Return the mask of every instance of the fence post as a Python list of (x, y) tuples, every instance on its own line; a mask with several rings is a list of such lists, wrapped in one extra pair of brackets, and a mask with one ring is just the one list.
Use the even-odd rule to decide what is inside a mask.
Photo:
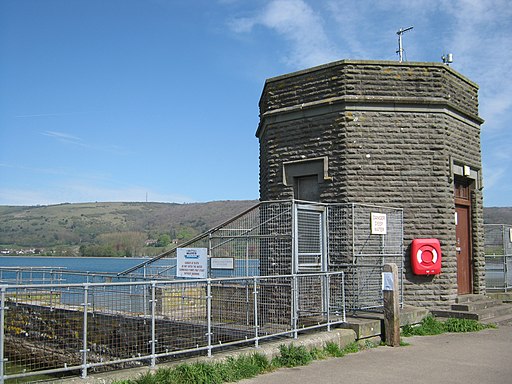
[(329, 333), (331, 330), (330, 307), (330, 275), (326, 272), (324, 276), (324, 280), (325, 288), (324, 286), (325, 297), (324, 304), (325, 302), (326, 310), (327, 330)]
[[(143, 304), (143, 311), (145, 318), (147, 315), (147, 287), (145, 284), (143, 287), (143, 296), (142, 300)], [(130, 281), (132, 281), (133, 282), (135, 280), (130, 279)]]
[(84, 379), (87, 377), (87, 354), (88, 350), (87, 345), (87, 338), (88, 316), (88, 293), (89, 285), (84, 283), (84, 294), (83, 313), (84, 311), (83, 320), (83, 348), (79, 351), (83, 354), (82, 373), (81, 377)]
[(342, 300), (343, 322), (346, 322), (346, 305), (345, 286), (345, 274), (342, 270), (341, 274), (342, 282)]
[(4, 358), (4, 332), (5, 328), (4, 324), (5, 318), (5, 312), (8, 308), (5, 305), (5, 295), (6, 287), (1, 287), (0, 318), (0, 383), (4, 384), (4, 365), (6, 360)]
[(386, 345), (396, 347), (400, 345), (399, 295), (398, 286), (398, 268), (396, 264), (391, 263), (389, 264), (385, 264), (383, 268), (383, 283), (382, 283), (384, 306), (384, 317), (385, 339)]
[(502, 225), (502, 238), (503, 260), (503, 268), (504, 274), (503, 272), (504, 279), (503, 277), (504, 283), (503, 281), (504, 293), (508, 292), (508, 281), (509, 283), (508, 275), (507, 266), (508, 268), (507, 261), (507, 241), (506, 226)]
[[(151, 346), (151, 368), (155, 368), (156, 364), (156, 341), (157, 343), (156, 336), (156, 283), (152, 281), (151, 288), (151, 342), (150, 340)], [(144, 292), (146, 291), (146, 287), (144, 287)]]
[(358, 262), (356, 255), (356, 249), (355, 245), (356, 241), (355, 228), (355, 204), (351, 202), (351, 229), (352, 233), (351, 244), (351, 249), (352, 267), (351, 272), (352, 276), (351, 281), (352, 289), (351, 287), (352, 295), (352, 309), (355, 313), (356, 308), (360, 308), (360, 293), (358, 289), (360, 274), (360, 270), (355, 266)]
[[(399, 269), (400, 277), (399, 275), (400, 281), (400, 308), (403, 308), (404, 304), (404, 259), (402, 256), (400, 259), (400, 271)], [(404, 236), (403, 213), (403, 208), (399, 210), (400, 214), (400, 254), (403, 255), (404, 253), (403, 246), (404, 248), (404, 241), (403, 243)]]
[(299, 307), (298, 286), (298, 278), (296, 274), (293, 274), (292, 281), (292, 317), (293, 335), (294, 339), (298, 339), (298, 316), (299, 310), (298, 305)]
[(259, 300), (258, 296), (257, 281), (257, 277), (254, 277), (253, 284), (253, 298), (254, 318), (255, 340), (255, 348), (259, 348), (259, 339), (258, 308), (258, 300)]
[(207, 298), (206, 296), (207, 302), (207, 342), (208, 344), (207, 348), (208, 352), (208, 357), (212, 357), (212, 336), (211, 311), (212, 307), (211, 302), (212, 297), (211, 296), (211, 279), (208, 278), (207, 281)]

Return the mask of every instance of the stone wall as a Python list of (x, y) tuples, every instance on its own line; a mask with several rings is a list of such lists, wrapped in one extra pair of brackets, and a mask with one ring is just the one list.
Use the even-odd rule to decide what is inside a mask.
[[(457, 294), (457, 266), (455, 246), (454, 164), (467, 166), (475, 176), (472, 200), (474, 293), (485, 293), (481, 179), (480, 127), (482, 121), (478, 116), (478, 87), (473, 83), (444, 64), (353, 61), (342, 61), (267, 80), (260, 102), (260, 123), (257, 133), (260, 143), (260, 200), (288, 199), (293, 197), (293, 186), (283, 184), (283, 167), (285, 163), (323, 157), (328, 158), (328, 176), (319, 185), (321, 202), (348, 202), (376, 204), (404, 208), (405, 284), (405, 303), (427, 306), (442, 306), (452, 302)], [(440, 239), (443, 252), (443, 270), (440, 276), (415, 276), (411, 272), (408, 254), (411, 239), (432, 237)]]

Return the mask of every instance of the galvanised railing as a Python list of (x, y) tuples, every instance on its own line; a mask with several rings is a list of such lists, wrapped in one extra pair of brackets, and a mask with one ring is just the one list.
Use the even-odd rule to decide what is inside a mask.
[(327, 328), (345, 321), (344, 272), (318, 272), (302, 274), (187, 280), (110, 283), (13, 285), (0, 285), (0, 381), (24, 378), (35, 379), (45, 374), (47, 380), (55, 375), (70, 374), (81, 375), (84, 379), (91, 372), (148, 365), (153, 367), (158, 363), (193, 354), (212, 356), (215, 350), (234, 345), (245, 344), (257, 347), (262, 340), (279, 336), (296, 337), (298, 333), (316, 328)]
[[(353, 311), (376, 308), (382, 306), (381, 276), (383, 264), (396, 263), (399, 269), (400, 302), (403, 303), (403, 210), (399, 208), (351, 203), (321, 203), (290, 200), (261, 202), (242, 213), (187, 242), (179, 247), (206, 248), (210, 259), (227, 257), (233, 259), (233, 268), (229, 270), (210, 270), (210, 277), (229, 277), (296, 273), (304, 270), (317, 271), (345, 271), (347, 292), (347, 307)], [(142, 276), (146, 278), (175, 278), (177, 264), (176, 249), (173, 249), (120, 273), (119, 276)], [(375, 212), (386, 216), (386, 228), (383, 234), (372, 233), (371, 218)]]
[(489, 290), (508, 291), (512, 289), (512, 226), (501, 224), (484, 224), (485, 236), (485, 252), (486, 288)]

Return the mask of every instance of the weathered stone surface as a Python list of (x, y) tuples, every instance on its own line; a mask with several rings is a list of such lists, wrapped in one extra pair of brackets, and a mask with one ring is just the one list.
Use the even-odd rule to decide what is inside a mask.
[[(322, 202), (365, 203), (404, 208), (405, 302), (422, 306), (444, 306), (457, 296), (457, 274), (453, 163), (466, 165), (481, 174), (480, 125), (482, 121), (478, 116), (478, 86), (446, 65), (435, 63), (406, 63), (373, 61), (341, 61), (266, 80), (260, 103), (260, 122), (257, 133), (260, 143), (260, 200), (276, 200), (293, 198), (293, 186), (283, 184), (283, 162), (327, 156), (329, 179), (320, 184), (320, 197)], [(483, 236), (483, 206), (480, 180), (476, 180), (476, 186), (471, 195), (472, 229), (473, 289), (475, 293), (485, 293), (485, 282)], [(442, 244), (443, 264), (442, 274), (437, 276), (417, 276), (412, 274), (409, 259), (409, 245), (413, 238), (438, 238)]]

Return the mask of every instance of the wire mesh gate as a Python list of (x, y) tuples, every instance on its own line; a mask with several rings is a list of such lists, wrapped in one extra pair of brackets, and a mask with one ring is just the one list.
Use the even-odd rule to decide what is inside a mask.
[[(210, 259), (228, 257), (233, 259), (233, 269), (210, 269), (210, 277), (262, 276), (319, 271), (344, 271), (347, 279), (347, 308), (354, 311), (382, 307), (381, 274), (383, 264), (394, 263), (399, 267), (400, 300), (403, 304), (403, 210), (397, 208), (349, 203), (345, 204), (331, 203), (327, 204), (292, 200), (263, 202), (219, 226), (182, 245), (182, 247), (207, 247)], [(176, 250), (172, 250), (122, 273), (159, 277), (174, 278), (176, 271)], [(385, 233), (373, 233), (370, 218), (377, 213), (385, 216)], [(312, 286), (310, 290), (318, 292), (319, 286)], [(325, 294), (327, 288), (319, 290)]]
[(489, 290), (498, 290), (507, 292), (512, 289), (512, 226), (500, 224), (484, 224), (485, 238), (485, 252), (486, 288)]

